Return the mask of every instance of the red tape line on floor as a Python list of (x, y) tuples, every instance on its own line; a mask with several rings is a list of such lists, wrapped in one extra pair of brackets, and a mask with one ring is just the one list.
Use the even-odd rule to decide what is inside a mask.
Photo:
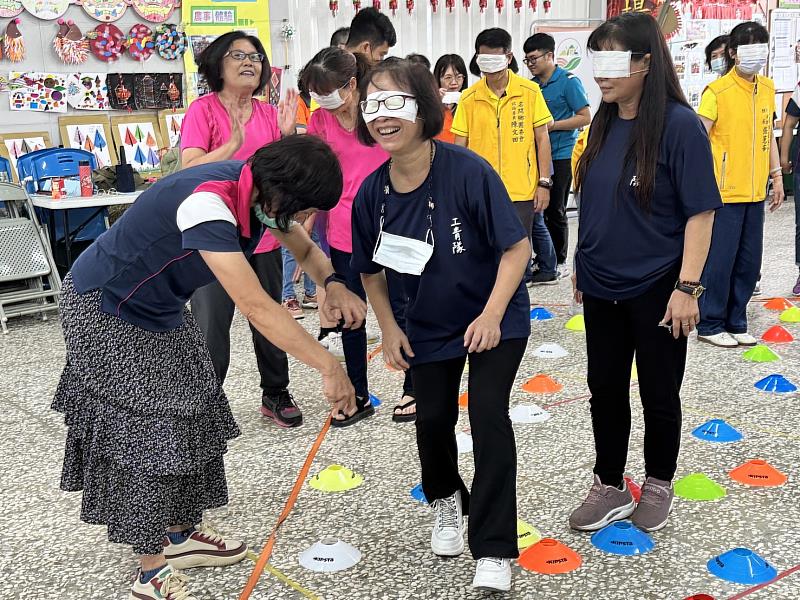
[(781, 573), (773, 579), (767, 582), (754, 586), (735, 595), (730, 597), (728, 600), (738, 600), (747, 596), (792, 574), (796, 572), (800, 571), (800, 564), (799, 564)]

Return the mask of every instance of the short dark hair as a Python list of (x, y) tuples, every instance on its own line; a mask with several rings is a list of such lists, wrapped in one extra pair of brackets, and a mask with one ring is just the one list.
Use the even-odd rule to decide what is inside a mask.
[[(390, 57), (376, 65), (359, 84), (360, 98), (366, 98), (368, 86), (377, 75), (384, 74), (390, 76), (401, 92), (406, 92), (417, 100), (418, 112), (417, 118), (423, 121), (423, 126), (421, 135), (423, 139), (430, 140), (441, 132), (444, 122), (444, 117), (441, 100), (438, 91), (438, 85), (434, 80), (432, 73), (420, 64), (395, 57)], [(374, 146), (376, 142), (370, 134), (360, 110), (357, 131), (358, 138), (361, 143), (368, 146)]]
[[(729, 37), (728, 35), (721, 35), (714, 38), (705, 48), (705, 53), (706, 63), (709, 69), (712, 69), (711, 60), (712, 62), (711, 54), (721, 48), (727, 48)], [(725, 57), (727, 63), (727, 51)]]
[(431, 65), (430, 60), (425, 56), (419, 53), (409, 53), (405, 58), (406, 60), (417, 63), (423, 65), (426, 69), (431, 70)]
[[(481, 71), (477, 64), (477, 55), (481, 46), (495, 49), (499, 48), (508, 53), (512, 51), (512, 39), (510, 34), (506, 31), (500, 28), (491, 28), (485, 30), (478, 34), (475, 43), (475, 53), (470, 62), (469, 68), (471, 73), (477, 77), (481, 77)], [(517, 73), (519, 68), (515, 57), (512, 57), (509, 68), (512, 72)]]
[(328, 94), (342, 87), (349, 82), (354, 76), (359, 84), (371, 68), (369, 62), (362, 54), (354, 54), (348, 51), (332, 46), (319, 51), (301, 70), (300, 85), (310, 91), (320, 94)]
[(257, 89), (253, 90), (253, 95), (259, 95), (270, 86), (271, 72), (271, 66), (264, 46), (256, 36), (249, 35), (242, 31), (237, 30), (223, 34), (206, 47), (198, 58), (198, 73), (205, 78), (211, 91), (218, 92), (222, 90), (224, 86), (222, 75), (222, 63), (226, 54), (234, 42), (240, 39), (248, 40), (264, 58), (261, 64), (261, 74)]
[(352, 48), (364, 42), (368, 42), (373, 46), (379, 46), (385, 43), (390, 47), (393, 47), (397, 41), (395, 29), (388, 17), (373, 7), (368, 7), (362, 9), (356, 14), (351, 23), (347, 43), (347, 47)]
[(341, 44), (347, 44), (350, 31), (350, 27), (342, 27), (333, 32), (330, 41), (330, 46), (338, 46)]
[(468, 86), (468, 74), (465, 62), (458, 54), (445, 54), (438, 59), (433, 71), (434, 76), (437, 87), (440, 87), (442, 78), (447, 69), (452, 67), (457, 73), (463, 75), (464, 79), (460, 91), (464, 91)]
[(740, 23), (732, 29), (729, 36), (726, 53), (727, 66), (729, 72), (735, 65), (735, 60), (731, 55), (730, 50), (736, 51), (739, 46), (743, 45), (765, 43), (769, 43), (769, 34), (766, 28), (762, 25), (754, 21)]
[(553, 37), (546, 33), (536, 33), (528, 38), (524, 43), (523, 50), (525, 54), (538, 50), (541, 51), (555, 53), (555, 41)]
[(258, 193), (256, 200), (265, 212), (274, 212), (276, 223), (281, 231), (288, 231), (293, 216), (299, 212), (310, 209), (329, 210), (336, 206), (341, 196), (343, 185), (343, 178), (339, 161), (332, 149), (316, 135), (295, 135), (283, 138), (259, 148), (248, 161), (252, 170), (254, 186)]

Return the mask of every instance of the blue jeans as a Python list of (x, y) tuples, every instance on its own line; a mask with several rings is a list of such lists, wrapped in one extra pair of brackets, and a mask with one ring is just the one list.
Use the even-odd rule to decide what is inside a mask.
[[(359, 329), (342, 329), (342, 344), (345, 357), (347, 373), (358, 397), (364, 398), (368, 397), (367, 363), (367, 347), (366, 322)], [(346, 281), (346, 285), (349, 290), (359, 296), (362, 300), (366, 301), (366, 293), (362, 284), (360, 274), (353, 269), (350, 264), (352, 254), (330, 247), (330, 253), (331, 263), (336, 273), (344, 277)]]
[[(282, 299), (285, 301), (290, 298), (296, 298), (293, 277), (297, 265), (294, 255), (282, 246), (281, 251), (283, 259), (283, 286)], [(308, 275), (303, 273), (304, 293), (307, 297), (316, 295), (316, 285)], [(316, 243), (318, 243), (316, 232), (312, 232), (311, 239)]]
[[(557, 264), (555, 251), (551, 237), (544, 220), (544, 215), (540, 213), (535, 213), (533, 208), (534, 202), (530, 201), (517, 201), (513, 203), (524, 229), (531, 240), (532, 247), (535, 257), (532, 262), (538, 265), (538, 270), (545, 274), (551, 275), (556, 273)], [(530, 266), (526, 271), (525, 276), (526, 280), (531, 276)]]
[(716, 212), (710, 249), (701, 280), (706, 290), (699, 300), (701, 320), (697, 328), (699, 335), (708, 336), (726, 331), (733, 334), (746, 333), (748, 328), (746, 310), (758, 279), (761, 266), (763, 246), (764, 201), (750, 203), (725, 204)]

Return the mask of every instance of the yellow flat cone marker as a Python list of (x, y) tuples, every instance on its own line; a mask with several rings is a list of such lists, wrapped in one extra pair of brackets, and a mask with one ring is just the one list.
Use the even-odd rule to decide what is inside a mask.
[(633, 360), (630, 379), (633, 381), (638, 381), (638, 370), (636, 364), (635, 359)]
[(570, 331), (585, 332), (585, 322), (583, 314), (578, 314), (574, 316), (566, 323), (565, 328)]
[(360, 486), (364, 481), (363, 477), (340, 465), (335, 464), (328, 467), (313, 477), (310, 481), (310, 486), (315, 489), (325, 492), (340, 492), (349, 490)]
[(542, 539), (541, 533), (533, 526), (519, 519), (517, 521), (517, 528), (518, 548), (520, 551), (525, 549)]
[(779, 319), (784, 322), (793, 323), (800, 323), (800, 308), (796, 307), (792, 307), (787, 309), (780, 314)]
[(762, 345), (758, 345), (743, 353), (743, 359), (753, 362), (772, 362), (780, 359), (780, 357), (766, 346)]

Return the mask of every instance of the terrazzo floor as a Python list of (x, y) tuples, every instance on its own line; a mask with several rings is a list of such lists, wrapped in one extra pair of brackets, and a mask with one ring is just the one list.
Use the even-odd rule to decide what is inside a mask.
[[(754, 382), (776, 371), (797, 382), (800, 377), (800, 341), (773, 347), (782, 361), (762, 364), (743, 361), (740, 350), (720, 350), (690, 339), (689, 362), (683, 389), (684, 431), (678, 478), (700, 470), (727, 488), (727, 498), (714, 502), (676, 501), (668, 527), (654, 534), (655, 550), (642, 556), (621, 557), (599, 552), (586, 535), (569, 530), (567, 515), (583, 499), (590, 484), (593, 449), (585, 375), (584, 334), (566, 330), (571, 284), (562, 281), (558, 286), (533, 288), (530, 302), (547, 306), (556, 318), (535, 323), (511, 403), (533, 402), (548, 408), (553, 418), (541, 424), (515, 425), (519, 457), (518, 516), (582, 555), (583, 567), (567, 575), (545, 576), (515, 567), (513, 593), (496, 597), (539, 599), (678, 599), (703, 592), (715, 598), (800, 599), (800, 570), (756, 591), (715, 578), (705, 568), (709, 558), (740, 545), (756, 550), (782, 573), (800, 564), (800, 394), (768, 394), (753, 388)], [(479, 598), (485, 595), (470, 589), (474, 566), (469, 553), (448, 561), (430, 555), (431, 512), (408, 493), (420, 480), (413, 425), (391, 423), (391, 409), (401, 390), (401, 375), (387, 370), (378, 355), (370, 364), (371, 391), (383, 401), (375, 417), (347, 430), (329, 432), (311, 469), (312, 474), (336, 462), (365, 477), (362, 486), (341, 494), (325, 494), (304, 485), (295, 508), (280, 532), (271, 563), (294, 587), (265, 572), (253, 599)], [(107, 543), (104, 529), (79, 522), (80, 496), (58, 490), (65, 430), (61, 417), (48, 409), (63, 363), (64, 349), (57, 318), (43, 322), (31, 317), (11, 320), (9, 334), (0, 338), (2, 453), (4, 466), (0, 471), (0, 599), (51, 599), (126, 598), (136, 565), (130, 549)], [(231, 502), (208, 516), (219, 528), (258, 549), (263, 545), (326, 414), (318, 376), (294, 361), (291, 365), (292, 390), (305, 413), (305, 425), (295, 430), (280, 429), (259, 415), (258, 377), (246, 322), (237, 315), (232, 336), (234, 348), (226, 390), (243, 434), (230, 445), (226, 460)], [(762, 298), (787, 295), (794, 282), (794, 208), (790, 202), (777, 214), (768, 216)], [(364, 557), (354, 568), (333, 574), (316, 574), (298, 565), (297, 554), (323, 537), (337, 537), (357, 547)], [(248, 559), (233, 567), (191, 571), (194, 595), (202, 600), (237, 598), (255, 563)], [(730, 480), (727, 471), (753, 458), (763, 458), (789, 476), (788, 483), (778, 488), (750, 488)], [(715, 445), (691, 437), (690, 430), (713, 417), (725, 418), (745, 435), (742, 442)], [(627, 470), (636, 481), (643, 479), (642, 422), (634, 385), (634, 425)], [(564, 385), (558, 394), (534, 397), (521, 390), (522, 383), (541, 371)], [(758, 336), (778, 321), (778, 315), (754, 301), (750, 305), (751, 331)], [(570, 355), (556, 360), (534, 358), (531, 351), (546, 341), (559, 343)], [(463, 453), (460, 464), (467, 482), (473, 475), (472, 455)], [(307, 310), (303, 326), (316, 332), (316, 313)], [(798, 339), (800, 324), (783, 324)], [(463, 410), (459, 430), (470, 425)]]

